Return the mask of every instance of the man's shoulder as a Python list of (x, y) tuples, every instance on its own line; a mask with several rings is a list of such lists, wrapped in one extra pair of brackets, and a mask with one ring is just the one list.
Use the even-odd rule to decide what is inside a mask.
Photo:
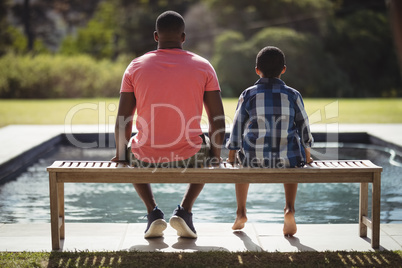
[(156, 55), (157, 54), (157, 50), (153, 50), (153, 51), (146, 52), (146, 53), (133, 59), (132, 63), (133, 62), (140, 62), (152, 57)]
[(184, 53), (191, 57), (192, 60), (199, 62), (204, 63), (209, 65), (210, 64), (209, 60), (208, 60), (202, 56), (199, 55), (193, 52), (185, 50), (183, 50), (183, 54)]
[(140, 63), (142, 63), (147, 60), (147, 59), (152, 57), (155, 53), (157, 51), (150, 51), (140, 56), (136, 57), (130, 62), (129, 67), (132, 67)]

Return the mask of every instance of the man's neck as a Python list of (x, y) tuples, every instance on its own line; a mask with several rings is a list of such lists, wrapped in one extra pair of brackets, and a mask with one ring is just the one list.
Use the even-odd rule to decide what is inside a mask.
[(158, 45), (158, 49), (182, 49), (182, 44), (177, 42), (159, 42)]

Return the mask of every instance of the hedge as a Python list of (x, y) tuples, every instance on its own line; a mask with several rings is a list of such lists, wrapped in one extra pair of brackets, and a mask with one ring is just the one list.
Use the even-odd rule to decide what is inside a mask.
[(104, 97), (114, 97), (118, 96), (122, 76), (125, 69), (129, 62), (102, 60), (98, 61), (86, 55), (70, 56), (55, 55), (43, 54), (35, 56), (27, 55), (21, 56), (12, 54), (8, 54), (0, 58), (0, 98), (81, 98)]

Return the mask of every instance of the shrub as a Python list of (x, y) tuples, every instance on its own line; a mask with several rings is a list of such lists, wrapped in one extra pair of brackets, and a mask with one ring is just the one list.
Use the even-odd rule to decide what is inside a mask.
[(278, 47), (285, 53), (288, 68), (283, 78), (288, 85), (297, 88), (305, 97), (337, 97), (341, 96), (342, 92), (349, 89), (349, 84), (345, 74), (337, 66), (331, 56), (324, 51), (322, 43), (318, 38), (309, 34), (299, 33), (291, 29), (285, 28), (272, 27), (260, 31), (248, 41), (239, 33), (231, 31), (222, 34), (215, 42), (216, 51), (213, 62), (220, 80), (224, 96), (232, 95), (237, 96), (246, 88), (254, 83), (258, 78), (254, 71), (256, 55), (262, 48), (269, 45)]
[(223, 97), (238, 97), (243, 90), (254, 82), (258, 78), (254, 71), (255, 63), (255, 58), (253, 61), (251, 52), (255, 50), (254, 49), (246, 47), (245, 39), (242, 34), (234, 31), (228, 31), (215, 39), (215, 45), (216, 51), (212, 60), (212, 63), (216, 70), (222, 89), (222, 93)]
[(307, 97), (341, 97), (343, 93), (350, 90), (350, 85), (346, 76), (336, 64), (332, 56), (324, 51), (322, 41), (313, 35), (297, 32), (291, 29), (285, 28), (277, 28), (273, 27), (260, 31), (252, 40), (254, 47), (258, 50), (268, 45), (278, 46), (285, 54), (286, 58), (287, 70), (283, 77), (284, 81), (290, 86), (294, 87)]
[(128, 63), (117, 62), (113, 62), (106, 60), (97, 61), (88, 56), (82, 55), (73, 56), (49, 55), (44, 54), (36, 56), (25, 55), (19, 56), (12, 54), (8, 54), (0, 58), (0, 98), (52, 98), (109, 97), (118, 96), (121, 78), (125, 68)]

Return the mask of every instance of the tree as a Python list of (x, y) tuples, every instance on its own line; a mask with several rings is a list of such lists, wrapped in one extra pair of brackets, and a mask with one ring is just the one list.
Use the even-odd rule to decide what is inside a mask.
[(345, 92), (344, 96), (355, 97), (371, 97), (400, 95), (402, 86), (398, 70), (397, 58), (393, 47), (393, 43), (389, 20), (384, 14), (365, 9), (363, 9), (339, 19), (335, 18), (331, 23), (326, 41), (326, 48), (334, 57), (337, 63), (347, 75), (352, 86), (350, 91)]
[(224, 96), (230, 95), (239, 96), (243, 90), (254, 83), (258, 78), (254, 70), (256, 62), (256, 55), (262, 48), (269, 45), (279, 47), (285, 54), (288, 68), (283, 77), (288, 85), (294, 87), (307, 97), (337, 97), (341, 96), (344, 89), (349, 89), (349, 85), (345, 75), (337, 66), (332, 56), (325, 52), (321, 41), (316, 37), (310, 34), (300, 33), (288, 28), (273, 27), (262, 30), (247, 41), (245, 37), (237, 32), (227, 32), (217, 39), (216, 44), (216, 53), (213, 60), (215, 66), (223, 89)]
[(243, 90), (256, 80), (257, 77), (254, 72), (255, 62), (251, 56), (255, 49), (250, 47), (251, 43), (246, 43), (244, 36), (241, 33), (233, 31), (226, 31), (215, 39), (215, 53), (212, 59), (212, 63), (216, 70), (222, 89), (222, 95), (225, 97), (238, 97)]
[(393, 0), (388, 2), (389, 6), (389, 7), (394, 38), (395, 45), (399, 59), (400, 74), (402, 79), (402, 2), (400, 1)]
[[(52, 30), (54, 30), (54, 26), (52, 22), (47, 15), (47, 11), (50, 9), (44, 3), (40, 1), (35, 1), (25, 0), (21, 3), (16, 1), (11, 8), (14, 16), (19, 22), (23, 27), (25, 36), (27, 40), (27, 50), (31, 52), (34, 48), (36, 39), (40, 36), (44, 41), (44, 37)], [(50, 41), (47, 45), (51, 45)]]
[(159, 14), (168, 9), (172, 9), (182, 14), (184, 14), (187, 9), (195, 0), (181, 1), (167, 0), (169, 1), (143, 0), (130, 1), (122, 0), (107, 0), (100, 3), (93, 16), (86, 26), (78, 30), (77, 33), (69, 36), (63, 41), (60, 52), (69, 54), (83, 53), (87, 53), (92, 55), (97, 58), (107, 58), (112, 59), (116, 58), (119, 53), (140, 55), (151, 50), (156, 49), (156, 44), (153, 38), (153, 33), (155, 29), (155, 19)]
[(88, 0), (84, 1), (76, 0), (37, 0), (33, 1), (27, 0), (21, 1), (11, 1), (5, 10), (10, 10), (15, 27), (24, 29), (23, 31), (27, 40), (27, 51), (37, 50), (38, 44), (43, 43), (49, 49), (53, 51), (57, 50), (65, 33), (70, 33), (74, 32), (77, 26), (83, 26), (93, 14), (93, 12), (100, 0)]
[(133, 1), (127, 0), (116, 0), (119, 4), (119, 28), (118, 37), (121, 42), (121, 50), (129, 54), (141, 55), (151, 50), (156, 49), (156, 44), (153, 38), (153, 33), (155, 30), (155, 21), (158, 15), (167, 10), (173, 10), (183, 15), (193, 4), (198, 2), (198, 0), (183, 0), (185, 1), (169, 0), (160, 1), (156, 0), (137, 0)]
[(61, 54), (73, 55), (83, 53), (88, 54), (97, 59), (108, 58), (112, 58), (115, 53), (115, 44), (114, 40), (117, 30), (117, 23), (116, 21), (118, 17), (115, 13), (117, 12), (116, 6), (111, 2), (101, 2), (99, 5), (92, 19), (88, 23), (86, 27), (79, 29), (75, 37), (71, 35), (64, 39), (59, 50)]
[(205, 0), (210, 7), (211, 11), (215, 13), (219, 25), (223, 28), (239, 31), (248, 38), (263, 28), (268, 27), (286, 27), (301, 31), (307, 32), (320, 33), (325, 27), (326, 18), (332, 13), (333, 5), (329, 0), (300, 0), (296, 1), (282, 0), (252, 0), (244, 1), (222, 0)]
[(8, 1), (0, 1), (0, 56), (1, 56), (7, 52), (8, 48), (11, 44), (12, 42), (10, 34), (8, 30), (9, 25), (7, 21), (7, 13), (8, 5), (9, 5)]

